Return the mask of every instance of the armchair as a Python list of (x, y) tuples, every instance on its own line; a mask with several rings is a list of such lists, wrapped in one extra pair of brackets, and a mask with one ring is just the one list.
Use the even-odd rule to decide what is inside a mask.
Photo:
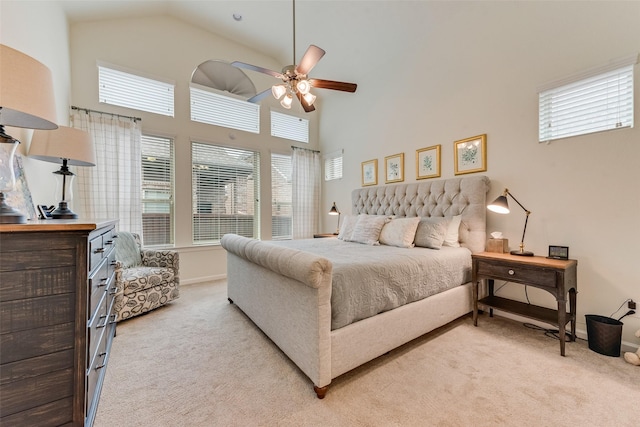
[(140, 237), (138, 234), (126, 232), (118, 232), (115, 249), (116, 262), (115, 267), (115, 284), (116, 288), (114, 308), (117, 315), (116, 321), (127, 319), (144, 313), (159, 307), (179, 297), (179, 252), (171, 250), (160, 250), (142, 249)]

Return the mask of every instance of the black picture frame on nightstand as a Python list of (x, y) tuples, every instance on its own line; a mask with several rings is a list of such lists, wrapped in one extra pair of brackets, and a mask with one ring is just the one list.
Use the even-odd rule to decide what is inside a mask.
[(569, 247), (563, 246), (557, 246), (551, 245), (549, 246), (548, 257), (546, 258), (554, 259), (558, 259), (565, 260), (569, 258)]

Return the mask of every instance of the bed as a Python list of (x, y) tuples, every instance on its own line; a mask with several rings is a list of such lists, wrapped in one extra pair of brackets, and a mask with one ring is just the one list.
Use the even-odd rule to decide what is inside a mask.
[[(221, 243), (227, 252), (228, 299), (241, 310), (309, 377), (318, 398), (324, 398), (332, 379), (420, 336), (471, 312), (472, 308), (471, 279), (471, 253), (484, 251), (486, 239), (486, 194), (491, 183), (485, 175), (363, 188), (352, 191), (352, 215), (346, 217), (341, 227), (339, 239), (306, 239), (283, 242), (260, 241), (232, 234), (223, 235)], [(348, 297), (353, 300), (370, 299), (375, 303), (359, 311), (339, 304)], [(418, 286), (399, 290), (398, 285), (417, 281)], [(349, 274), (361, 277), (339, 284)], [(411, 227), (416, 223), (411, 240), (407, 242)], [(445, 233), (439, 249), (436, 241)], [(374, 270), (366, 271), (367, 261)], [(390, 267), (386, 260), (397, 263)], [(370, 240), (377, 233), (378, 240)]]

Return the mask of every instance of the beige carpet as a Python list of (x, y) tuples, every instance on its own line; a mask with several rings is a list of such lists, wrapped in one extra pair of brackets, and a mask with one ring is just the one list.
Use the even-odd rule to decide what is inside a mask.
[(510, 320), (482, 315), (477, 329), (468, 316), (446, 327), (418, 339), (334, 380), (324, 401), (316, 398), (309, 380), (233, 305), (226, 301), (226, 281), (182, 286), (180, 299), (165, 307), (119, 324), (108, 366), (95, 426), (100, 427), (135, 426), (622, 426), (638, 426), (640, 417), (640, 368), (625, 363), (623, 359), (604, 356), (589, 350), (585, 341), (567, 344), (567, 357), (560, 357), (558, 341)]

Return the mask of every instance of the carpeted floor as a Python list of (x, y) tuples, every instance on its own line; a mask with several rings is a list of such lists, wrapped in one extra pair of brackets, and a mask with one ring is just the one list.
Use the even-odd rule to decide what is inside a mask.
[(584, 340), (567, 344), (567, 357), (560, 357), (558, 341), (508, 319), (483, 315), (475, 328), (469, 315), (422, 337), (334, 380), (324, 400), (317, 400), (310, 381), (248, 319), (237, 307), (227, 303), (225, 281), (182, 286), (180, 299), (151, 313), (120, 323), (113, 346), (95, 422), (95, 427), (144, 426), (595, 426), (637, 426), (640, 418), (640, 368), (625, 363), (623, 359), (604, 356), (589, 350)]

